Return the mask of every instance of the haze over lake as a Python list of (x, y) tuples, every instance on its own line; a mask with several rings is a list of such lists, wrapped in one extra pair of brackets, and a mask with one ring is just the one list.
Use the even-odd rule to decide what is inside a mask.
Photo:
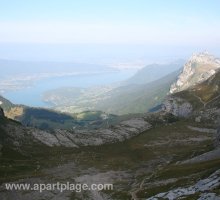
[(125, 80), (133, 75), (137, 70), (135, 69), (128, 69), (124, 70), (118, 70), (110, 72), (94, 73), (78, 75), (67, 76), (55, 77), (44, 78), (39, 80), (34, 81), (32, 84), (24, 88), (16, 90), (11, 90), (4, 92), (4, 96), (14, 103), (18, 104), (22, 104), (30, 106), (34, 106), (38, 107), (43, 106), (50, 106), (50, 105), (42, 100), (42, 97), (43, 93), (49, 90), (55, 89), (63, 87), (76, 87), (85, 88), (104, 85), (110, 84), (118, 82)]

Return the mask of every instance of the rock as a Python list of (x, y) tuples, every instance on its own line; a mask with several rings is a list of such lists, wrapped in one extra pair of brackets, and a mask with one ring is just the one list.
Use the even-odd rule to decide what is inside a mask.
[(61, 146), (70, 147), (79, 147), (73, 142), (74, 141), (69, 138), (68, 137), (66, 133), (66, 131), (58, 131), (58, 133), (56, 133), (56, 137), (58, 140)]
[[(69, 147), (73, 148), (77, 148), (81, 146), (95, 146), (109, 143), (113, 143), (123, 141), (137, 135), (146, 130), (150, 129), (153, 126), (146, 121), (142, 118), (135, 118), (126, 120), (114, 126), (104, 129), (94, 129), (72, 130), (66, 130), (56, 129), (51, 132), (41, 130), (31, 127), (25, 127), (18, 123), (14, 122), (8, 119), (5, 124), (0, 124), (0, 128), (5, 132), (4, 137), (6, 138), (7, 144), (12, 146), (18, 149), (26, 144), (32, 144), (34, 143), (43, 144), (50, 147), (57, 146)], [(1, 112), (1, 113), (3, 117), (3, 112)]]
[(186, 126), (190, 129), (196, 131), (205, 133), (216, 134), (217, 132), (217, 130), (215, 129), (206, 128), (202, 128), (191, 126)]
[(31, 135), (42, 143), (48, 146), (60, 146), (60, 144), (58, 140), (54, 135), (44, 131), (42, 131), (35, 129), (30, 128), (29, 130), (29, 134), (31, 134)]
[(166, 112), (166, 113), (170, 113), (174, 115), (175, 116), (181, 117), (185, 117), (189, 116), (192, 113), (193, 109), (192, 105), (190, 103), (183, 99), (175, 97), (169, 97), (163, 102), (162, 106), (162, 110)]
[(214, 193), (204, 193), (206, 194), (201, 194), (200, 198), (197, 200), (220, 200), (220, 196), (218, 196)]
[(205, 153), (192, 158), (188, 160), (186, 160), (180, 163), (183, 164), (194, 163), (198, 163), (212, 160), (219, 159), (220, 159), (220, 149), (218, 148), (219, 149), (215, 149), (211, 151)]
[(195, 118), (195, 122), (200, 123), (201, 122), (201, 118), (203, 117), (199, 116), (198, 116)]
[(33, 135), (34, 138), (38, 140), (42, 143), (48, 146), (63, 146), (68, 147), (91, 146), (95, 146), (104, 144), (108, 143), (112, 143), (116, 142), (123, 141), (139, 134), (142, 132), (151, 128), (151, 124), (150, 124), (143, 119), (141, 118), (136, 118), (124, 121), (119, 124), (108, 129), (90, 130), (77, 130), (73, 131), (61, 130), (58, 129), (53, 132), (55, 133), (51, 133), (43, 131), (30, 129), (29, 133)]
[(206, 80), (216, 73), (217, 71), (220, 67), (220, 60), (211, 55), (210, 56), (207, 52), (203, 52), (205, 53), (194, 54), (184, 66), (182, 73), (179, 76), (176, 82), (171, 85), (170, 92), (172, 94), (180, 91), (185, 90), (192, 86), (202, 82)]
[(199, 181), (194, 185), (184, 188), (179, 188), (171, 190), (166, 192), (160, 193), (147, 199), (148, 200), (152, 200), (167, 199), (172, 200), (177, 199), (181, 199), (190, 195), (194, 194), (198, 192), (206, 192), (216, 188), (219, 187), (220, 183), (220, 170), (218, 170), (212, 174), (207, 178)]

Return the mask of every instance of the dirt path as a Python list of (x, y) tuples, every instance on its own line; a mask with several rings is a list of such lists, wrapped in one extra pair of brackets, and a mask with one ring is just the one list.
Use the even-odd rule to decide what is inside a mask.
[(220, 98), (220, 95), (219, 95), (215, 97), (209, 101), (207, 102), (205, 102), (201, 99), (202, 98), (193, 93), (193, 96), (197, 98), (198, 100), (199, 98), (199, 100), (203, 105), (204, 109), (207, 105), (208, 104), (217, 99)]
[(150, 176), (148, 176), (144, 177), (140, 183), (138, 188), (135, 190), (130, 192), (132, 198), (130, 199), (133, 200), (139, 200), (138, 196), (137, 198), (137, 193), (143, 189), (143, 186), (145, 182), (149, 180), (156, 175), (157, 172), (161, 170), (165, 167), (165, 163), (164, 165), (161, 165), (156, 168)]
[(193, 93), (193, 96), (197, 98), (198, 100), (199, 98), (199, 100), (203, 105), (204, 109), (206, 105), (206, 103), (201, 99), (202, 98)]

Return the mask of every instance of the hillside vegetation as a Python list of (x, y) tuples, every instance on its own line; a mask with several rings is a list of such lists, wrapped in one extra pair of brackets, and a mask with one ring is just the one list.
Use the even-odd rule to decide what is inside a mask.
[[(160, 104), (164, 99), (169, 91), (171, 84), (176, 80), (179, 70), (178, 70), (158, 80), (149, 83), (143, 84), (131, 84), (122, 86), (112, 87), (108, 86), (104, 87), (87, 89), (83, 90), (77, 97), (73, 91), (74, 97), (70, 94), (70, 88), (63, 88), (48, 92), (46, 96), (47, 101), (51, 102), (55, 104), (55, 109), (60, 111), (71, 112), (69, 113), (79, 112), (87, 110), (99, 110), (108, 113), (120, 115), (134, 113), (146, 113), (150, 109)], [(75, 88), (72, 89), (75, 91)]]

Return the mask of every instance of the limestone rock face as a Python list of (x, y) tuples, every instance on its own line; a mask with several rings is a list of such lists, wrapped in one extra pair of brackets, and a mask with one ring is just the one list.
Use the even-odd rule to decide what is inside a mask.
[(174, 115), (175, 116), (182, 117), (186, 117), (190, 115), (192, 113), (193, 109), (192, 105), (190, 103), (183, 99), (175, 97), (168, 97), (164, 102), (162, 106), (162, 110), (168, 113), (170, 113)]
[(60, 129), (55, 130), (53, 134), (48, 132), (30, 129), (29, 134), (31, 134), (34, 138), (48, 146), (60, 146), (71, 147), (90, 146), (94, 146), (101, 145), (107, 143), (112, 143), (116, 142), (123, 141), (137, 135), (142, 132), (151, 128), (151, 124), (150, 124), (143, 119), (141, 118), (133, 118), (135, 119), (126, 120), (115, 126), (107, 129), (91, 130), (79, 130), (75, 131), (59, 130)]
[(220, 198), (217, 194), (213, 193), (211, 194), (207, 192), (215, 188), (219, 187), (220, 183), (220, 170), (218, 170), (212, 174), (208, 177), (199, 181), (194, 185), (184, 188), (179, 188), (173, 189), (169, 191), (161, 193), (158, 194), (149, 198), (146, 199), (148, 200), (152, 200), (167, 199), (171, 200), (178, 199), (182, 199), (194, 194), (197, 192), (205, 193), (201, 196), (200, 200), (207, 199), (218, 199)]
[(0, 126), (5, 132), (5, 136), (10, 144), (13, 144), (13, 146), (20, 147), (25, 144), (29, 144), (34, 142), (39, 144), (43, 144), (50, 147), (57, 146), (71, 147), (90, 146), (95, 146), (104, 144), (108, 143), (112, 143), (116, 142), (123, 141), (137, 135), (146, 130), (150, 129), (153, 126), (146, 121), (142, 118), (134, 118), (122, 122), (114, 126), (105, 129), (91, 130), (73, 130), (75, 131), (67, 130), (56, 129), (52, 132), (48, 132), (30, 127), (24, 127), (15, 123), (10, 121), (3, 126)]
[(175, 93), (189, 88), (202, 82), (206, 80), (216, 73), (220, 68), (220, 59), (215, 58), (214, 56), (210, 55), (206, 52), (202, 53), (196, 54), (194, 54), (192, 56), (189, 60), (184, 66), (183, 70), (179, 76), (176, 82), (171, 85), (170, 90), (170, 94)]

